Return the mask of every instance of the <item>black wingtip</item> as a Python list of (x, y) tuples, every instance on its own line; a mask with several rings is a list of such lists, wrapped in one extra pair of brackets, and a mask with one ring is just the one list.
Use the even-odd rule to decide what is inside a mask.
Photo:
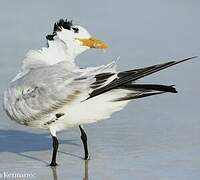
[(193, 57), (185, 58), (189, 60), (191, 59), (198, 58), (198, 56), (191, 56)]
[(194, 57), (190, 57), (190, 59), (198, 58), (200, 56), (192, 56)]
[[(87, 100), (94, 97), (111, 90), (127, 84), (128, 83), (133, 82), (144, 77), (162, 70), (183, 62), (188, 61), (192, 59), (198, 58), (198, 56), (193, 56), (177, 61), (172, 61), (161, 64), (151, 66), (144, 68), (139, 69), (135, 69), (119, 73), (122, 76), (117, 79), (114, 79), (112, 82), (105, 86), (96, 90), (92, 91), (89, 95), (89, 97), (85, 100)], [(172, 86), (166, 86), (158, 85), (160, 86), (156, 86), (156, 88), (161, 88), (160, 90), (161, 92), (163, 88), (163, 92), (168, 92), (177, 93), (177, 90)], [(156, 90), (155, 88), (154, 86), (154, 90)]]
[(178, 92), (174, 86), (176, 85), (170, 85), (172, 86), (168, 86), (171, 87), (171, 92), (174, 93), (178, 93)]
[(192, 59), (198, 58), (198, 56), (191, 56), (193, 57), (186, 58), (179, 61), (176, 62), (178, 63), (182, 63), (180, 62), (188, 61)]

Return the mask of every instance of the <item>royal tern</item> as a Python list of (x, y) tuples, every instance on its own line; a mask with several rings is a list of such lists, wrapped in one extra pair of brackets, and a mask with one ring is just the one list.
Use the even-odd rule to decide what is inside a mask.
[(51, 166), (56, 166), (56, 156), (59, 143), (56, 134), (56, 132), (72, 127), (79, 127), (81, 132), (81, 137), (84, 147), (85, 156), (84, 159), (88, 159), (87, 135), (83, 129), (82, 125), (99, 121), (110, 117), (115, 112), (120, 110), (126, 106), (128, 102), (134, 99), (160, 94), (168, 92), (173, 93), (178, 93), (173, 85), (145, 84), (138, 84), (134, 81), (169, 67), (194, 58), (196, 57), (187, 58), (179, 61), (173, 61), (138, 69), (134, 69), (127, 71), (117, 72), (115, 68), (115, 62), (97, 67), (81, 69), (77, 67), (74, 61), (76, 56), (80, 54), (84, 51), (90, 48), (107, 48), (107, 45), (101, 41), (91, 37), (87, 30), (81, 26), (75, 25), (70, 21), (62, 19), (55, 24), (53, 34), (47, 35), (48, 47), (42, 48), (42, 50), (35, 50), (29, 51), (25, 58), (20, 72), (10, 83), (4, 94), (4, 108), (10, 118), (18, 123), (35, 128), (48, 129), (51, 134), (53, 142), (53, 150)]

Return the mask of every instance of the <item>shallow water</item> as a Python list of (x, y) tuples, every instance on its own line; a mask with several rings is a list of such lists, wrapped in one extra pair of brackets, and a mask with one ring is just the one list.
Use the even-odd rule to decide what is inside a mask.
[[(71, 179), (107, 179), (111, 180), (122, 179), (158, 179), (169, 180), (200, 179), (200, 129), (199, 110), (200, 104), (199, 87), (199, 79), (200, 59), (195, 60), (174, 67), (146, 78), (141, 82), (148, 82), (168, 84), (176, 84), (179, 94), (168, 94), (137, 100), (129, 104), (124, 110), (114, 114), (110, 119), (96, 124), (89, 125), (85, 127), (88, 135), (91, 158), (87, 163), (82, 160), (83, 150), (79, 135), (79, 129), (73, 128), (59, 134), (60, 144), (58, 158), (59, 166), (53, 170), (47, 166), (51, 157), (51, 139), (48, 132), (27, 128), (10, 121), (1, 108), (0, 135), (0, 174), (11, 173), (32, 174), (32, 179), (52, 179), (56, 180)], [(196, 1), (174, 1), (162, 2), (155, 0), (151, 1), (102, 1), (90, 2), (80, 1), (68, 2), (59, 0), (55, 2), (43, 1), (28, 1), (22, 0), (15, 2), (10, 0), (1, 2), (0, 11), (0, 21), (2, 26), (0, 36), (1, 41), (0, 82), (0, 88), (1, 94), (8, 83), (18, 71), (22, 60), (28, 50), (45, 46), (45, 35), (51, 31), (53, 22), (62, 17), (68, 17), (76, 22), (86, 26), (92, 35), (103, 40), (111, 46), (106, 52), (91, 50), (79, 57), (78, 63), (83, 67), (89, 65), (93, 66), (107, 63), (120, 56), (118, 63), (118, 69), (122, 70), (165, 62), (173, 58), (177, 59), (200, 54), (200, 40), (199, 36), (200, 28), (199, 21), (200, 13), (199, 9), (200, 3)]]

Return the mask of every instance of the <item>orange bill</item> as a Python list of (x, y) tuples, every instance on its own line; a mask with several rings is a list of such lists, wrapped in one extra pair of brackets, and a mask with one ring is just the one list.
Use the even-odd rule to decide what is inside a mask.
[(96, 48), (103, 49), (108, 48), (108, 45), (100, 40), (99, 40), (95, 38), (91, 38), (93, 37), (86, 39), (80, 39), (80, 38), (77, 40), (81, 41), (83, 46), (86, 46), (92, 48)]

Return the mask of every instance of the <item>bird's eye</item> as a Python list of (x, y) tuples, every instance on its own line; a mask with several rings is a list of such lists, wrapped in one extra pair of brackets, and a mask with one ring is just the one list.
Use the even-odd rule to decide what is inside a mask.
[(74, 30), (74, 33), (78, 33), (79, 31), (79, 29), (75, 27), (71, 28)]

